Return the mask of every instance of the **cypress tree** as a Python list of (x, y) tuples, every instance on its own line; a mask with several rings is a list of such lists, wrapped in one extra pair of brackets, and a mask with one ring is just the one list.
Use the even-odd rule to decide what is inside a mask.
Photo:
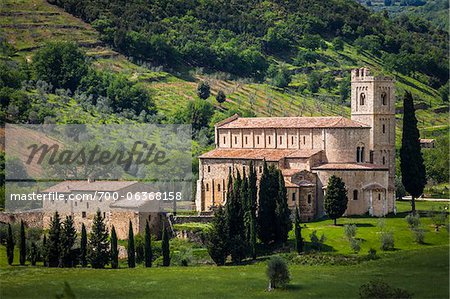
[(285, 185), (284, 178), (280, 169), (275, 169), (273, 175), (277, 176), (278, 182), (277, 186), (278, 188), (278, 195), (276, 199), (276, 205), (277, 203), (276, 212), (276, 231), (275, 240), (281, 243), (285, 243), (287, 241), (289, 232), (292, 228), (292, 222), (290, 218), (291, 214), (287, 201), (287, 191)]
[(411, 205), (412, 213), (415, 213), (415, 198), (419, 197), (423, 192), (426, 182), (426, 175), (423, 156), (422, 156), (419, 139), (420, 135), (417, 126), (417, 117), (416, 119), (412, 94), (410, 92), (406, 92), (403, 103), (404, 109), (402, 143), (400, 151), (400, 164), (402, 176), (402, 182), (406, 191), (412, 196)]
[(58, 267), (59, 263), (60, 255), (60, 243), (61, 227), (60, 218), (57, 210), (54, 215), (50, 225), (47, 243), (47, 262), (49, 267)]
[(87, 265), (87, 234), (86, 229), (84, 224), (83, 222), (81, 231), (80, 250), (80, 262), (82, 267), (86, 267)]
[(225, 211), (221, 205), (216, 210), (214, 214), (214, 218), (212, 222), (211, 228), (207, 236), (207, 246), (208, 252), (214, 262), (219, 266), (224, 265), (227, 257), (229, 253), (228, 242), (228, 234), (227, 221)]
[(162, 238), (162, 247), (163, 265), (164, 267), (170, 266), (170, 249), (169, 238), (165, 224), (166, 223), (163, 223)]
[(238, 170), (235, 181), (233, 182), (232, 195), (229, 201), (227, 198), (226, 210), (228, 229), (229, 247), (231, 256), (234, 263), (240, 263), (245, 256), (245, 235), (244, 218), (242, 202), (242, 179)]
[(273, 173), (273, 166), (268, 167), (266, 162), (264, 160), (263, 173), (260, 179), (259, 192), (258, 219), (257, 218), (258, 228), (258, 237), (264, 244), (268, 244), (274, 240), (275, 233), (276, 213), (275, 214), (276, 206), (276, 201), (275, 199), (278, 195), (278, 181), (274, 180)]
[(26, 257), (26, 239), (24, 222), (21, 219), (20, 230), (20, 234), (19, 253), (19, 259), (20, 265), (25, 265)]
[(254, 260), (256, 259), (256, 244), (257, 240), (256, 231), (256, 221), (257, 199), (257, 177), (254, 166), (252, 161), (250, 164), (249, 179), (248, 177), (249, 184), (248, 199), (250, 207), (250, 247), (251, 255)]
[(146, 221), (145, 234), (145, 246), (144, 251), (145, 263), (145, 267), (150, 267), (152, 266), (152, 262), (153, 256), (151, 245), (151, 234), (149, 225), (148, 221)]
[(129, 227), (128, 244), (127, 252), (128, 254), (128, 267), (130, 268), (134, 268), (136, 265), (135, 249), (134, 236), (133, 227), (130, 219), (129, 223)]
[(90, 263), (93, 268), (99, 269), (103, 268), (108, 264), (110, 260), (110, 256), (109, 247), (110, 247), (109, 240), (108, 231), (104, 222), (104, 219), (102, 218), (100, 210), (98, 210), (94, 218), (91, 232), (89, 236), (88, 250), (87, 255), (87, 259)]
[(301, 226), (300, 213), (298, 207), (296, 207), (295, 216), (295, 222), (294, 226), (295, 234), (295, 243), (297, 252), (299, 253), (303, 252), (303, 239), (301, 233)]
[(33, 242), (31, 243), (30, 256), (30, 261), (32, 266), (34, 266), (36, 265), (37, 255), (38, 255), (37, 250), (36, 244)]
[(111, 266), (113, 269), (117, 269), (118, 267), (118, 245), (116, 231), (114, 226), (112, 226), (111, 237)]
[(337, 222), (336, 220), (343, 215), (347, 208), (348, 199), (345, 184), (340, 177), (332, 175), (328, 180), (326, 193), (324, 201), (324, 208), (326, 213), (330, 218), (334, 220), (334, 226)]
[(75, 243), (76, 239), (76, 231), (72, 217), (67, 216), (62, 226), (61, 234), (60, 251), (60, 266), (65, 267), (72, 267), (73, 265), (72, 248)]
[(12, 265), (14, 258), (14, 239), (11, 226), (8, 222), (8, 228), (6, 242), (6, 249), (8, 264), (11, 265)]
[(242, 209), (244, 229), (243, 234), (245, 245), (245, 251), (247, 252), (249, 248), (250, 240), (250, 235), (251, 227), (250, 229), (251, 221), (251, 214), (250, 199), (249, 180), (247, 176), (246, 175), (245, 169), (244, 167), (243, 172), (240, 194), (241, 202), (241, 209)]
[(44, 233), (42, 245), (42, 252), (43, 264), (46, 268), (48, 266), (47, 259), (48, 252), (47, 243), (47, 237)]

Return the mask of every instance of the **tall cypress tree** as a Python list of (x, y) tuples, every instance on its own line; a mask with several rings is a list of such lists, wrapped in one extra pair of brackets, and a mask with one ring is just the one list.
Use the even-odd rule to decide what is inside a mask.
[(228, 229), (229, 247), (231, 256), (234, 263), (240, 263), (245, 256), (245, 252), (246, 246), (245, 237), (244, 214), (242, 203), (242, 181), (239, 170), (233, 183), (232, 195), (229, 201), (227, 198), (226, 210)]
[(36, 264), (38, 254), (37, 249), (35, 242), (33, 242), (31, 243), (30, 254), (30, 261), (32, 266), (35, 266)]
[(72, 217), (67, 216), (62, 226), (61, 234), (60, 251), (60, 266), (65, 267), (72, 267), (73, 263), (72, 248), (75, 243), (76, 239), (76, 231)]
[(266, 162), (264, 160), (263, 173), (260, 179), (259, 190), (259, 194), (258, 217), (257, 221), (258, 225), (258, 237), (264, 244), (268, 244), (274, 240), (275, 232), (276, 212), (275, 214), (276, 206), (276, 201), (275, 199), (278, 195), (278, 180), (274, 180), (273, 174), (273, 166), (268, 167)]
[(24, 222), (21, 219), (20, 228), (20, 234), (19, 253), (19, 259), (20, 265), (25, 265), (26, 257), (26, 239)]
[(165, 224), (165, 222), (163, 222), (162, 239), (162, 246), (163, 266), (168, 267), (166, 266), (170, 266), (170, 249), (169, 238), (167, 230)]
[(110, 259), (110, 255), (109, 248), (110, 247), (109, 240), (108, 231), (105, 224), (102, 216), (100, 210), (98, 210), (94, 218), (91, 231), (89, 238), (87, 258), (93, 268), (101, 269), (105, 267), (105, 265), (109, 264)]
[(80, 262), (82, 267), (86, 267), (87, 265), (87, 234), (85, 226), (83, 222), (81, 231), (80, 250)]
[(6, 249), (8, 264), (11, 265), (12, 265), (14, 258), (14, 239), (11, 226), (8, 222), (8, 228), (6, 242)]
[(130, 268), (134, 268), (136, 265), (135, 249), (134, 236), (133, 228), (131, 220), (129, 222), (128, 247), (127, 249), (128, 259), (128, 267)]
[(116, 231), (114, 226), (112, 226), (111, 235), (111, 266), (113, 269), (117, 269), (118, 267), (118, 243), (117, 238)]
[(44, 233), (42, 245), (42, 252), (43, 264), (46, 268), (48, 265), (47, 260), (48, 252), (47, 241), (47, 237)]
[(251, 221), (251, 209), (249, 184), (249, 180), (246, 174), (245, 168), (244, 167), (243, 172), (240, 194), (240, 199), (243, 218), (244, 231), (243, 232), (243, 240), (245, 244), (245, 250), (247, 253), (249, 248), (250, 243)]
[(275, 241), (282, 243), (284, 243), (287, 241), (289, 232), (292, 228), (292, 223), (290, 218), (291, 214), (287, 201), (287, 191), (285, 185), (284, 178), (280, 169), (274, 169), (273, 175), (277, 177), (278, 181), (277, 185), (278, 189), (276, 200), (276, 228)]
[(348, 199), (345, 184), (341, 178), (333, 175), (328, 180), (326, 193), (324, 201), (324, 208), (326, 213), (330, 218), (334, 220), (334, 226), (337, 222), (336, 220), (343, 215), (347, 208)]
[(60, 255), (60, 246), (61, 224), (59, 215), (57, 211), (56, 211), (52, 219), (49, 230), (47, 244), (47, 262), (49, 267), (58, 267), (59, 263)]
[(148, 221), (146, 221), (145, 234), (145, 244), (144, 253), (145, 263), (145, 267), (150, 267), (152, 266), (152, 262), (153, 256), (151, 244), (151, 236), (150, 227)]
[(257, 177), (253, 163), (252, 161), (250, 164), (249, 179), (248, 177), (249, 185), (248, 198), (250, 209), (250, 238), (249, 242), (252, 259), (256, 259), (256, 244), (257, 240), (256, 231), (256, 221), (257, 199)]
[(416, 119), (412, 94), (410, 92), (406, 92), (404, 98), (403, 104), (404, 108), (402, 143), (400, 151), (400, 164), (402, 176), (402, 182), (406, 191), (412, 196), (411, 205), (412, 213), (415, 213), (415, 198), (419, 197), (423, 192), (426, 182), (426, 174), (423, 157), (422, 156), (419, 139), (420, 135), (417, 126), (417, 117)]
[(227, 221), (225, 211), (221, 205), (215, 210), (213, 222), (212, 220), (211, 228), (207, 236), (207, 246), (208, 252), (214, 262), (219, 266), (224, 265), (227, 257), (229, 253), (228, 232)]
[(300, 213), (298, 207), (296, 207), (295, 216), (295, 222), (294, 226), (295, 234), (295, 246), (298, 253), (304, 252), (303, 251), (303, 240), (301, 232), (301, 226)]

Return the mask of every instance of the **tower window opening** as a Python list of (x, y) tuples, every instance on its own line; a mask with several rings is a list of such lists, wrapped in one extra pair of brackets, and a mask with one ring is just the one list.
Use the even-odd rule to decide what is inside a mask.
[(209, 184), (207, 182), (206, 187), (206, 191), (209, 191)]
[(211, 168), (209, 164), (207, 167), (207, 171), (208, 173), (211, 172)]
[(358, 190), (354, 190), (353, 193), (353, 200), (358, 200)]
[(378, 196), (378, 200), (381, 200), (381, 194), (379, 192)]
[(385, 157), (383, 156), (382, 160), (382, 164), (385, 165), (386, 161)]
[(296, 201), (296, 192), (293, 192), (292, 195), (292, 201)]
[(384, 123), (382, 126), (382, 132), (384, 135), (386, 131), (386, 127)]
[(382, 105), (387, 105), (387, 96), (386, 92), (383, 92), (381, 95)]
[(308, 204), (311, 204), (311, 200), (312, 198), (311, 194), (308, 194), (307, 200)]
[(361, 93), (360, 96), (360, 104), (361, 106), (365, 104), (365, 100), (366, 96), (365, 93)]

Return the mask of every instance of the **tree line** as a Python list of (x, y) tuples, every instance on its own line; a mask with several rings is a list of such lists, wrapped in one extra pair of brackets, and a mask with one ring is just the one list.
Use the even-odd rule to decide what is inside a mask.
[[(27, 258), (34, 267), (39, 259), (45, 267), (75, 267), (79, 265), (84, 268), (91, 264), (91, 268), (101, 269), (108, 265), (115, 269), (119, 268), (119, 254), (117, 234), (114, 225), (111, 229), (110, 235), (100, 211), (97, 212), (93, 220), (92, 229), (88, 236), (85, 224), (82, 224), (80, 238), (79, 247), (76, 246), (77, 234), (72, 217), (68, 216), (62, 221), (57, 211), (52, 218), (49, 229), (48, 234), (43, 235), (42, 246), (39, 248), (35, 241), (31, 241), (31, 246), (27, 246), (25, 223), (21, 221), (19, 238), (19, 265), (25, 265)], [(152, 267), (154, 256), (152, 249), (152, 237), (148, 220), (145, 227), (143, 252), (141, 253), (145, 267)], [(135, 268), (137, 261), (136, 256), (138, 252), (135, 241), (132, 223), (130, 219), (127, 252), (127, 263), (129, 268)], [(165, 225), (163, 225), (162, 232), (162, 266), (170, 266), (170, 255), (169, 236)], [(15, 242), (12, 229), (10, 224), (8, 224), (6, 240), (6, 251), (8, 264), (12, 266), (14, 259), (14, 254)]]

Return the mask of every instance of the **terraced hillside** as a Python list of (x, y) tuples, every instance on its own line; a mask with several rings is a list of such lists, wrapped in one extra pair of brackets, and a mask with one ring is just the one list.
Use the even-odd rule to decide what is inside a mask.
[[(161, 68), (141, 66), (131, 62), (124, 56), (112, 50), (98, 40), (98, 34), (92, 27), (55, 6), (49, 4), (44, 0), (3, 0), (0, 9), (0, 32), (15, 49), (15, 53), (11, 58), (31, 60), (34, 51), (49, 40), (66, 40), (75, 41), (82, 46), (98, 68), (124, 74), (131, 80), (137, 82), (150, 90), (159, 110), (166, 114), (170, 114), (178, 107), (196, 98), (196, 87), (199, 80), (206, 80), (211, 84), (213, 96), (219, 90), (223, 90), (228, 98), (221, 106), (211, 96), (210, 100), (218, 110), (232, 109), (253, 111), (257, 116), (295, 116), (336, 115), (349, 116), (348, 104), (342, 104), (339, 99), (337, 86), (327, 90), (320, 88), (315, 94), (303, 91), (312, 70), (322, 76), (332, 74), (339, 83), (353, 67), (367, 66), (380, 73), (383, 67), (379, 58), (346, 44), (342, 51), (334, 51), (329, 42), (327, 50), (319, 49), (315, 51), (324, 58), (309, 65), (308, 70), (301, 70), (293, 65), (286, 65), (294, 74), (288, 89), (279, 89), (264, 83), (257, 83), (246, 79), (232, 80), (225, 74), (206, 74), (199, 69), (191, 69), (180, 71), (162, 71)], [(443, 105), (437, 91), (413, 78), (396, 73), (391, 75), (395, 76), (398, 98), (398, 119), (401, 120), (401, 96), (404, 90), (410, 90), (415, 95), (420, 129), (424, 138), (448, 131), (448, 106)], [(82, 111), (80, 107), (69, 101), (69, 106), (61, 106), (62, 111), (72, 105), (71, 111), (76, 113), (61, 111), (67, 122), (75, 121)], [(88, 112), (89, 118), (97, 116)], [(398, 121), (399, 129), (402, 121)]]

